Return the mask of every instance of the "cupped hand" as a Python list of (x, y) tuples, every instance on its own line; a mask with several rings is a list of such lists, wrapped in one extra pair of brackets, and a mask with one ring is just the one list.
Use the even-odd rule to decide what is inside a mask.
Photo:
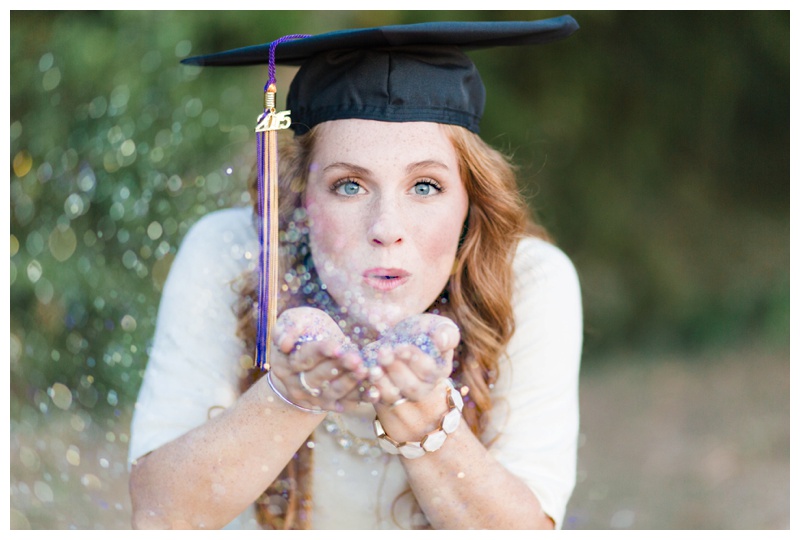
[(299, 307), (285, 310), (276, 321), (274, 344), (279, 352), (271, 362), (272, 378), (273, 382), (287, 399), (299, 406), (311, 409), (344, 412), (358, 404), (359, 399), (358, 389), (369, 374), (356, 347), (351, 343), (331, 317), (319, 309), (307, 307)]
[(454, 352), (461, 339), (460, 331), (455, 323), (447, 317), (425, 313), (404, 319), (377, 341), (365, 347), (362, 351), (366, 363), (369, 367), (369, 383), (378, 389), (381, 403), (388, 405), (395, 404), (401, 399), (412, 401), (420, 401), (430, 394), (441, 380), (451, 375)]

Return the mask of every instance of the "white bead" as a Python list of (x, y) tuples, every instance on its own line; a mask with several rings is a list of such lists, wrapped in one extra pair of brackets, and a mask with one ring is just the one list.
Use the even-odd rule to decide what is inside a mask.
[(457, 390), (453, 389), (450, 393), (450, 399), (452, 406), (461, 411), (463, 408), (463, 399), (461, 395)]
[(378, 438), (382, 437), (386, 435), (385, 431), (379, 419), (376, 418), (373, 422), (373, 425), (375, 433)]
[(400, 453), (397, 447), (390, 441), (385, 438), (379, 438), (378, 443), (382, 450), (387, 453), (392, 455), (396, 455)]
[(437, 430), (425, 436), (421, 442), (422, 448), (428, 452), (433, 452), (437, 450), (442, 447), (447, 438), (447, 434), (442, 430)]
[(452, 409), (442, 418), (442, 429), (446, 434), (450, 434), (454, 432), (458, 427), (460, 422), (461, 416), (461, 412), (457, 409)]
[(407, 442), (399, 445), (398, 449), (401, 455), (408, 459), (413, 459), (418, 458), (425, 455), (426, 451), (422, 447), (419, 442)]

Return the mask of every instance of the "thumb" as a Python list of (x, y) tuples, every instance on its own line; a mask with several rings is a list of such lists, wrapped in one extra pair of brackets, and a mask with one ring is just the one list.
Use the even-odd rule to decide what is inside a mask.
[(442, 317), (442, 321), (435, 327), (432, 333), (432, 337), (438, 349), (443, 353), (449, 350), (455, 349), (461, 339), (461, 334), (457, 325), (450, 319)]

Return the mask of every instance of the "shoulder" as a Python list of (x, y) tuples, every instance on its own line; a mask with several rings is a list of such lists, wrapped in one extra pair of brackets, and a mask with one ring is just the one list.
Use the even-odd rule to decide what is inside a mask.
[(558, 247), (542, 239), (533, 237), (526, 237), (519, 242), (513, 264), (515, 279), (515, 293), (532, 289), (558, 289), (565, 293), (570, 290), (574, 293), (580, 289), (578, 274), (570, 258)]
[(252, 209), (247, 208), (230, 208), (209, 213), (192, 225), (182, 241), (170, 273), (180, 275), (182, 280), (191, 275), (196, 279), (209, 280), (215, 282), (233, 279), (249, 268), (254, 266), (258, 258), (258, 240), (253, 221)]
[(583, 311), (580, 285), (576, 269), (569, 257), (559, 247), (537, 238), (526, 238), (519, 243), (514, 263), (514, 275), (513, 305), (516, 328), (515, 334), (509, 345), (509, 351), (533, 347), (540, 351), (548, 350), (543, 356), (548, 358), (569, 356), (579, 358), (582, 340)]
[(240, 207), (218, 210), (205, 215), (192, 226), (184, 239), (184, 243), (201, 239), (227, 243), (242, 242), (249, 242), (257, 240), (253, 223), (253, 211), (249, 208)]
[(231, 208), (212, 212), (204, 216), (192, 225), (181, 244), (181, 250), (199, 253), (205, 253), (214, 258), (221, 258), (246, 259), (253, 257), (253, 251), (258, 245), (258, 240), (255, 228), (253, 224), (253, 214), (250, 208)]

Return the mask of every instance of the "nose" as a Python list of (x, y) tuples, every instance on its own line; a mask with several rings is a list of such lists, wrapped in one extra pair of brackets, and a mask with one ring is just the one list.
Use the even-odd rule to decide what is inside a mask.
[(388, 247), (399, 244), (404, 241), (404, 226), (402, 216), (402, 212), (397, 201), (387, 198), (376, 201), (370, 213), (370, 221), (368, 231), (370, 245)]

